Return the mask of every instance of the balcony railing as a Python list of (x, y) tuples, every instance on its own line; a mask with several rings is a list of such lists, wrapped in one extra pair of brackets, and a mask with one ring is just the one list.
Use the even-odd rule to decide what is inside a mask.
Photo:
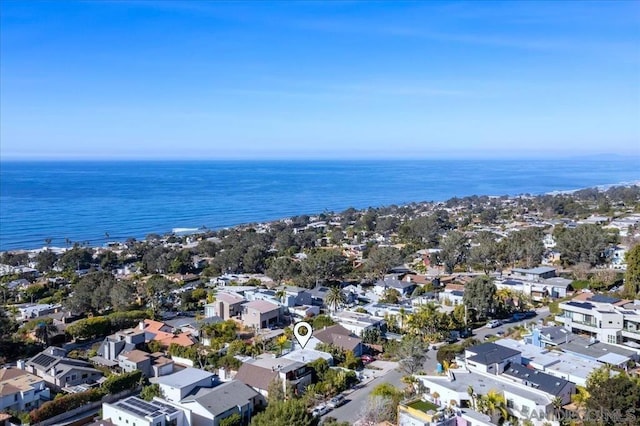
[(577, 324), (579, 324), (583, 325), (597, 328), (598, 327), (597, 322), (591, 321), (581, 321), (572, 319), (572, 323)]

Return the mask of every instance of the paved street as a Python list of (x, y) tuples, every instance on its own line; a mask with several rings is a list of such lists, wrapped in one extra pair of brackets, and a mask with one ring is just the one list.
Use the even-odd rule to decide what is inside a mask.
[(362, 411), (366, 405), (370, 393), (374, 387), (381, 383), (389, 383), (401, 389), (404, 385), (401, 381), (403, 374), (394, 369), (386, 374), (378, 377), (368, 382), (360, 388), (355, 390), (350, 393), (344, 393), (347, 403), (331, 411), (322, 418), (331, 417), (335, 418), (339, 421), (346, 421), (353, 424), (360, 418)]

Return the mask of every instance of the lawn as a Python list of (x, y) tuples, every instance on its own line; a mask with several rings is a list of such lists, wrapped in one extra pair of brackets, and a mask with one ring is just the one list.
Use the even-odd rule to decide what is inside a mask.
[(437, 411), (439, 407), (432, 403), (427, 401), (418, 400), (407, 405), (411, 408), (413, 408), (422, 411), (426, 413), (430, 410), (435, 411)]

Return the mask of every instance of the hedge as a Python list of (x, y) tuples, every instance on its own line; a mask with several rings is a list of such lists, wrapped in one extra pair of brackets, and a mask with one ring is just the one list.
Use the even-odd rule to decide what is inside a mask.
[(88, 391), (66, 395), (44, 403), (40, 408), (33, 410), (28, 414), (32, 423), (37, 423), (56, 416), (95, 401), (101, 400), (106, 394), (104, 390), (100, 388), (96, 388)]
[(77, 321), (67, 327), (66, 332), (73, 337), (82, 339), (97, 338), (106, 336), (113, 332), (132, 327), (136, 325), (141, 321), (149, 317), (149, 312), (138, 310), (136, 311), (129, 311), (117, 312), (104, 316), (97, 316)]

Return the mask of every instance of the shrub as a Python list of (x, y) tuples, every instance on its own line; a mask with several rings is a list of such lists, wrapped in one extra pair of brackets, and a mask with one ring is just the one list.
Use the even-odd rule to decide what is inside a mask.
[(141, 382), (142, 376), (142, 372), (138, 370), (132, 372), (119, 375), (113, 375), (109, 377), (102, 383), (101, 388), (105, 391), (110, 394), (115, 394), (121, 392), (125, 390), (133, 389)]
[(30, 412), (29, 415), (31, 423), (37, 423), (56, 416), (92, 402), (101, 400), (105, 394), (102, 389), (91, 389), (91, 390), (84, 392), (66, 395), (44, 403), (41, 407)]

